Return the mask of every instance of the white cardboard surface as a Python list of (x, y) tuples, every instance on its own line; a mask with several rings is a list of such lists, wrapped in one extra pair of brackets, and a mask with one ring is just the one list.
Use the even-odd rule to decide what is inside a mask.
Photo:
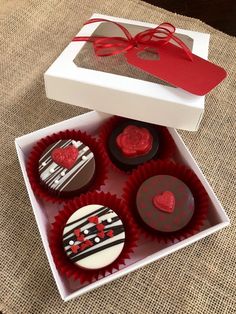
[[(180, 89), (114, 74), (77, 67), (73, 62), (74, 59), (86, 42), (71, 42), (49, 68), (44, 75), (45, 85), (47, 97), (56, 100), (74, 105), (80, 106), (99, 111), (131, 118), (143, 121), (171, 127), (193, 131), (198, 129), (204, 110), (204, 96), (197, 96)], [(190, 31), (181, 29), (176, 29), (177, 33), (187, 35), (193, 38), (193, 53), (203, 58), (207, 59), (208, 54), (209, 34)], [(152, 28), (157, 25), (98, 14), (93, 14), (91, 18), (103, 18), (131, 25), (135, 30), (135, 25)], [(76, 36), (90, 36), (101, 23), (85, 25)], [(112, 27), (110, 36), (117, 35)], [(164, 21), (157, 21), (157, 23)]]
[[(36, 141), (47, 135), (66, 129), (78, 129), (86, 131), (92, 134), (96, 133), (100, 125), (110, 117), (110, 115), (97, 112), (90, 112), (85, 114), (56, 124), (48, 127), (23, 136), (16, 139), (15, 142), (18, 157), (27, 189), (45, 250), (57, 287), (63, 300), (67, 301), (83, 294), (91, 290), (109, 282), (161, 258), (207, 236), (221, 229), (229, 224), (229, 219), (213, 191), (180, 137), (174, 129), (169, 129), (178, 149), (178, 160), (184, 163), (193, 169), (203, 184), (209, 196), (211, 205), (210, 204), (208, 219), (202, 231), (184, 240), (171, 245), (161, 244), (154, 244), (153, 242), (141, 239), (137, 249), (125, 267), (118, 271), (97, 281), (90, 284), (84, 285), (68, 280), (59, 274), (56, 268), (49, 248), (48, 237), (48, 233), (52, 221), (58, 210), (57, 206), (44, 203), (37, 199), (32, 190), (26, 172), (26, 165), (27, 157), (32, 147)], [(114, 193), (117, 191), (112, 183), (105, 188)], [(117, 181), (117, 175), (111, 174), (110, 178), (112, 182), (112, 177)]]

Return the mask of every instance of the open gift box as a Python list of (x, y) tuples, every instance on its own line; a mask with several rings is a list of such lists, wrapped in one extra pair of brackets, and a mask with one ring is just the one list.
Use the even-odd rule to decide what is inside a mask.
[[(55, 132), (67, 129), (77, 129), (88, 132), (89, 134), (96, 135), (100, 126), (110, 117), (110, 115), (93, 111), (56, 124), (23, 136), (15, 140), (19, 160), (27, 189), (40, 233), (42, 240), (58, 289), (63, 300), (67, 301), (111, 281), (161, 258), (207, 236), (221, 229), (229, 224), (229, 220), (225, 212), (210, 186), (185, 145), (180, 137), (174, 129), (170, 128), (168, 129), (176, 145), (177, 149), (175, 160), (183, 163), (192, 169), (201, 181), (209, 196), (210, 204), (208, 215), (205, 224), (200, 232), (182, 241), (172, 244), (157, 243), (150, 240), (140, 239), (137, 247), (131, 257), (121, 269), (94, 282), (82, 285), (77, 281), (74, 282), (63, 277), (57, 270), (50, 251), (48, 237), (51, 223), (52, 223), (56, 214), (61, 208), (61, 206), (52, 205), (48, 203), (43, 202), (36, 197), (30, 185), (26, 170), (26, 166), (27, 158), (35, 142), (42, 138)], [(119, 174), (115, 173), (111, 170), (109, 174), (109, 178), (102, 190), (109, 191), (114, 194), (121, 195), (122, 188), (126, 175)]]
[[(53, 99), (71, 104), (96, 110), (25, 135), (15, 140), (16, 148), (26, 186), (49, 263), (59, 291), (63, 300), (67, 301), (161, 258), (207, 236), (221, 229), (229, 224), (229, 220), (223, 208), (181, 138), (173, 127), (189, 130), (197, 130), (204, 110), (204, 96), (196, 96), (168, 84), (139, 71), (128, 69), (123, 66), (122, 55), (114, 59), (115, 64), (119, 64), (118, 69), (111, 58), (106, 60), (96, 59), (91, 63), (93, 56), (90, 44), (83, 42), (71, 42), (59, 57), (45, 73), (45, 84), (47, 96)], [(129, 260), (118, 270), (99, 278), (95, 281), (82, 284), (78, 281), (74, 281), (63, 276), (57, 269), (52, 256), (49, 245), (49, 233), (55, 216), (63, 205), (50, 204), (37, 197), (31, 187), (26, 169), (27, 159), (32, 148), (37, 141), (46, 136), (67, 129), (74, 129), (85, 131), (91, 135), (97, 136), (101, 126), (114, 114), (138, 120), (167, 126), (176, 146), (175, 161), (182, 163), (193, 170), (202, 183), (209, 197), (210, 203), (206, 221), (199, 232), (183, 240), (170, 244), (149, 240), (143, 237), (139, 239), (137, 247)], [(195, 54), (207, 59), (209, 35), (185, 30), (177, 29), (177, 32)], [(127, 174), (117, 172), (110, 167), (107, 180), (100, 190), (121, 196), (124, 183), (127, 179)], [(133, 33), (155, 26), (151, 24), (95, 14), (91, 17), (111, 19), (123, 24)], [(89, 36), (97, 32), (106, 34), (107, 30), (106, 24), (85, 25), (78, 36)], [(109, 31), (113, 37), (117, 35), (117, 28), (109, 27)]]

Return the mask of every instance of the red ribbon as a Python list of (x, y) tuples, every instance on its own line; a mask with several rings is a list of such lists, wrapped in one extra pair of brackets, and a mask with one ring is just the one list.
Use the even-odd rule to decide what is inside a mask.
[(116, 37), (94, 36), (82, 36), (74, 37), (72, 41), (87, 41), (93, 43), (94, 51), (97, 56), (110, 56), (122, 53), (139, 46), (149, 47), (153, 48), (157, 48), (158, 46), (167, 44), (171, 40), (176, 42), (180, 48), (182, 48), (188, 58), (192, 61), (193, 59), (191, 50), (184, 44), (184, 42), (174, 35), (176, 28), (171, 24), (166, 22), (161, 24), (155, 28), (146, 30), (138, 33), (133, 37), (127, 29), (122, 25), (116, 22), (105, 19), (95, 18), (87, 21), (83, 25), (100, 22), (107, 22), (112, 23), (119, 27), (123, 33), (124, 33), (125, 37)]

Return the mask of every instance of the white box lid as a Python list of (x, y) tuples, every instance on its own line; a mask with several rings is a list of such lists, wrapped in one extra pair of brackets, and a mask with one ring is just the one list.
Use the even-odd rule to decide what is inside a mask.
[[(197, 131), (204, 111), (204, 105), (205, 97), (191, 94), (181, 89), (119, 75), (95, 70), (78, 67), (73, 61), (86, 42), (71, 42), (49, 68), (44, 75), (46, 92), (48, 98), (67, 103), (111, 114), (122, 116), (156, 124), (192, 131)], [(176, 33), (187, 35), (193, 39), (193, 45), (192, 52), (201, 57), (207, 59), (209, 42), (209, 34), (180, 29), (176, 29)], [(152, 28), (157, 25), (98, 14), (93, 14), (91, 18), (102, 18), (111, 20), (131, 26), (132, 32), (135, 32), (135, 28), (145, 27)], [(100, 23), (85, 25), (76, 36), (91, 36), (98, 27)], [(115, 28), (111, 28), (111, 36), (117, 35)]]

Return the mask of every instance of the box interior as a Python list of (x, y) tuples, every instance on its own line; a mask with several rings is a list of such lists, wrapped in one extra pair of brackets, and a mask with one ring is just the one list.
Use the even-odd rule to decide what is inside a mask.
[[(181, 139), (174, 129), (169, 129), (177, 147), (177, 151), (175, 156), (175, 160), (185, 164), (193, 169), (204, 185), (209, 195), (210, 201), (209, 213), (206, 222), (199, 233), (182, 241), (177, 241), (173, 244), (158, 243), (142, 238), (138, 241), (138, 246), (135, 252), (127, 262), (120, 270), (97, 281), (90, 284), (81, 284), (77, 281), (68, 280), (59, 274), (54, 264), (50, 251), (48, 243), (48, 235), (50, 228), (50, 224), (54, 221), (54, 217), (63, 206), (53, 205), (45, 202), (37, 198), (32, 191), (26, 172), (26, 163), (29, 152), (37, 140), (47, 135), (60, 130), (70, 128), (86, 131), (92, 135), (97, 136), (100, 127), (111, 115), (96, 112), (91, 112), (26, 135), (16, 139), (16, 147), (21, 167), (40, 233), (55, 280), (61, 296), (65, 300), (69, 300), (103, 284), (115, 279), (170, 253), (222, 228), (229, 223), (228, 218), (212, 190)], [(102, 190), (121, 196), (123, 184), (128, 176), (110, 170), (108, 179)]]

